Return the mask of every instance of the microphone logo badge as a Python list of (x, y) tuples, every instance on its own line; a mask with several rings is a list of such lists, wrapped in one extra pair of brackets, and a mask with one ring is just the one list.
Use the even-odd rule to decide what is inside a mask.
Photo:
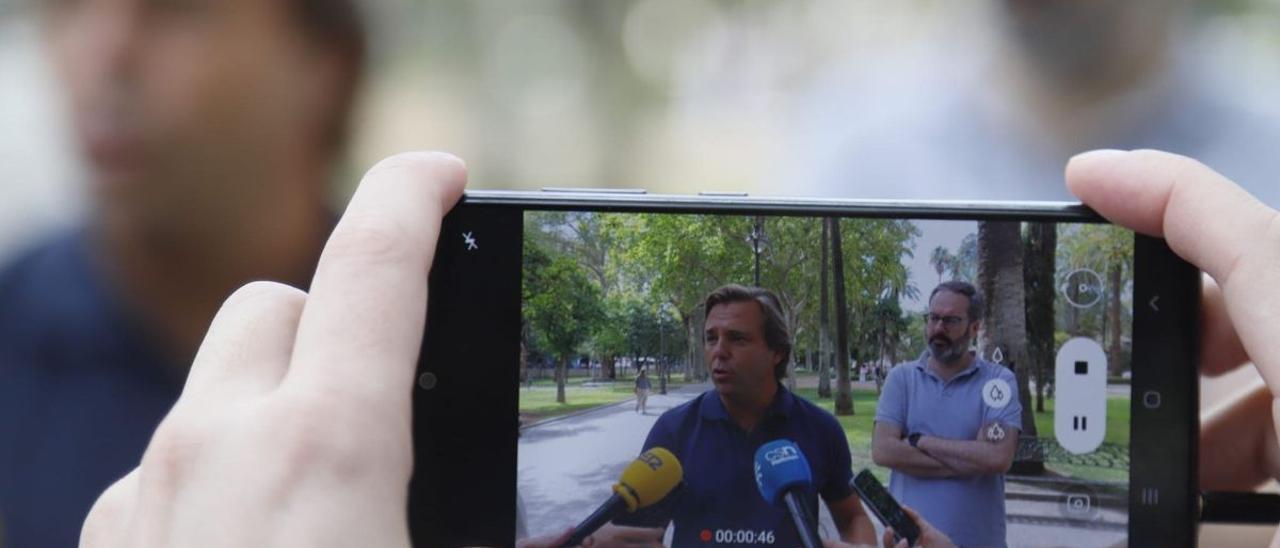
[(651, 470), (656, 471), (660, 469), (663, 464), (661, 458), (657, 455), (650, 451), (646, 451), (640, 455), (637, 459), (647, 465)]
[(799, 458), (798, 452), (795, 446), (791, 445), (781, 446), (765, 453), (764, 457), (772, 466), (776, 466), (784, 462), (795, 460)]

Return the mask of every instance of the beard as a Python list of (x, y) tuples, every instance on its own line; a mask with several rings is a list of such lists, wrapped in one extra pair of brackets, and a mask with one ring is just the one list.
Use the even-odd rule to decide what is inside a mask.
[(952, 364), (963, 358), (968, 351), (970, 342), (970, 337), (966, 335), (954, 340), (950, 339), (943, 335), (936, 335), (929, 340), (928, 347), (928, 351), (933, 358), (941, 363)]

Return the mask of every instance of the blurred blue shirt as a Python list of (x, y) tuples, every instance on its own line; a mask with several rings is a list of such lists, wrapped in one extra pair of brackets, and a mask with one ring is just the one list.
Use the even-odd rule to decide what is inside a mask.
[(94, 258), (85, 231), (63, 234), (23, 254), (0, 271), (0, 547), (76, 547), (84, 517), (100, 493), (138, 464), (153, 431), (180, 394), (185, 368), (166, 363), (141, 325), (123, 304)]

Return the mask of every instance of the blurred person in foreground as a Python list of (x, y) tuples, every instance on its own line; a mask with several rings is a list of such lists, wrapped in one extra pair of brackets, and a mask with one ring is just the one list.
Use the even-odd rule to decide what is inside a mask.
[(788, 167), (785, 180), (803, 182), (807, 194), (860, 198), (1025, 200), (1072, 200), (1061, 181), (1061, 167), (1075, 152), (1092, 148), (1157, 148), (1191, 156), (1215, 168), (1273, 207), (1280, 207), (1280, 156), (1273, 151), (1280, 138), (1280, 105), (1248, 99), (1194, 51), (1192, 7), (1196, 0), (991, 0), (983, 5), (976, 28), (936, 37), (923, 61), (887, 63), (893, 71), (872, 73), (859, 66), (824, 77), (806, 98), (794, 150), (796, 163)]
[(51, 60), (65, 90), (79, 147), (88, 160), (91, 208), (82, 226), (37, 244), (0, 269), (0, 519), (8, 548), (75, 546), (81, 524), (99, 492), (136, 466), (155, 428), (178, 397), (199, 344), (220, 304), (238, 287), (253, 280), (274, 280), (306, 289), (324, 241), (333, 226), (328, 179), (344, 141), (348, 115), (364, 63), (365, 39), (354, 0), (201, 0), (178, 2), (135, 0), (67, 0), (35, 6)]

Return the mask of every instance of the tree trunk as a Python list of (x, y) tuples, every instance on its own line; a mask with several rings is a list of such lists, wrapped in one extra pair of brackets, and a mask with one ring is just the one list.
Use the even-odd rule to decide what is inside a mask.
[(1124, 369), (1121, 339), (1121, 316), (1122, 270), (1122, 266), (1119, 261), (1113, 261), (1108, 265), (1107, 310), (1107, 320), (1108, 340), (1107, 357), (1111, 376), (1120, 376)]
[(695, 382), (705, 382), (709, 376), (703, 353), (704, 347), (704, 336), (703, 332), (705, 325), (704, 306), (700, 302), (687, 317), (689, 339), (688, 352), (688, 378)]
[(530, 381), (528, 366), (527, 362), (528, 354), (527, 348), (524, 342), (521, 340), (520, 347), (519, 368), (520, 380), (525, 383), (529, 383)]
[(1020, 447), (1013, 466), (1014, 473), (1029, 474), (1043, 473), (1043, 455), (1020, 449), (1024, 447), (1035, 448), (1036, 431), (1033, 410), (1030, 404), (1028, 363), (1026, 348), (1026, 302), (1024, 292), (1023, 249), (1019, 222), (1003, 222), (979, 221), (979, 285), (987, 299), (985, 321), (982, 325), (980, 349), (989, 360), (996, 361), (995, 357), (1002, 357), (1000, 361), (1012, 367), (1016, 376), (1023, 429), (1020, 435)]
[(1027, 341), (1030, 372), (1035, 382), (1035, 412), (1045, 413), (1044, 403), (1045, 387), (1050, 380), (1054, 364), (1054, 329), (1055, 317), (1054, 304), (1055, 294), (1054, 279), (1056, 268), (1056, 223), (1031, 223), (1027, 232), (1024, 283), (1027, 301), (1026, 314)]
[[(1080, 321), (1080, 309), (1079, 307), (1068, 304), (1065, 330), (1070, 337), (1081, 336)], [(1076, 303), (1082, 302), (1079, 289), (1079, 284), (1067, 283), (1065, 290), (1069, 298), (1069, 302)]]
[(830, 232), (832, 249), (834, 300), (836, 316), (836, 334), (835, 365), (837, 373), (837, 394), (835, 404), (835, 415), (854, 415), (849, 374), (848, 334), (849, 320), (844, 287), (843, 257), (841, 243), (841, 232), (838, 218), (828, 218), (827, 221), (830, 225)]
[(616, 377), (615, 365), (616, 367), (616, 356), (612, 355), (606, 355), (602, 357), (601, 366), (601, 376), (606, 379), (615, 381)]
[(557, 363), (555, 375), (557, 389), (556, 398), (556, 402), (561, 404), (566, 403), (565, 388), (567, 373), (567, 369), (569, 357), (566, 356), (561, 358)]
[(829, 368), (832, 360), (832, 349), (829, 316), (828, 273), (829, 264), (828, 253), (830, 241), (828, 222), (823, 218), (822, 228), (820, 282), (819, 333), (819, 367), (818, 398), (831, 398), (830, 372)]

